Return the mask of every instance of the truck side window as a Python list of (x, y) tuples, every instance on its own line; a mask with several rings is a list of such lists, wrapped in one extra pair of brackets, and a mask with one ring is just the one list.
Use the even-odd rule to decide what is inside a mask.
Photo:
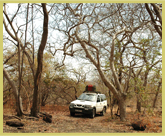
[(100, 97), (97, 97), (97, 102), (100, 102)]
[(103, 99), (103, 101), (106, 100), (106, 96), (104, 95), (102, 95)]
[(104, 95), (100, 95), (101, 99), (101, 102), (104, 101)]

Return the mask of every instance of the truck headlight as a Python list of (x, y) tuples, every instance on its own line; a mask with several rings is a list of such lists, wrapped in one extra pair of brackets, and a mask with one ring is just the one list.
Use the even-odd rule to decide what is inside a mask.
[(76, 104), (70, 103), (70, 108), (73, 108), (75, 105)]

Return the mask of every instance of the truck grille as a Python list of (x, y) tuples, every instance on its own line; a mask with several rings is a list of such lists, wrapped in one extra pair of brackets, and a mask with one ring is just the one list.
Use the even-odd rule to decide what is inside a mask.
[(75, 107), (80, 108), (84, 108), (84, 105), (78, 104), (76, 105), (75, 106)]

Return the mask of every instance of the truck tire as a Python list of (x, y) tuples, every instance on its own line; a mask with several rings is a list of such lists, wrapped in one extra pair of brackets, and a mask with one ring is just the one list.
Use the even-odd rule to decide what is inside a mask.
[(93, 110), (90, 116), (92, 118), (94, 118), (96, 114), (96, 111), (94, 107)]
[(102, 116), (104, 116), (106, 112), (106, 108), (104, 107), (102, 112), (101, 113)]
[(74, 112), (70, 112), (70, 116), (74, 116), (76, 114)]

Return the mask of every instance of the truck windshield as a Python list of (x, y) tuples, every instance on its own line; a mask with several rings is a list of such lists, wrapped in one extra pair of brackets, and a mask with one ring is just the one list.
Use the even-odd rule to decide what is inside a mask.
[(81, 94), (78, 98), (78, 100), (92, 101), (92, 102), (96, 101), (96, 95), (94, 94), (86, 94), (85, 93)]

